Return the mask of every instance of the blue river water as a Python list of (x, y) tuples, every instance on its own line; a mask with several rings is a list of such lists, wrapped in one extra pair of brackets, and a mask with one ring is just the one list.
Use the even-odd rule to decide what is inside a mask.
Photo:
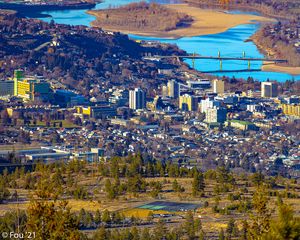
[[(247, 57), (260, 58), (264, 57), (259, 51), (254, 43), (250, 41), (245, 41), (255, 33), (260, 26), (258, 22), (252, 24), (246, 24), (237, 26), (221, 33), (202, 36), (188, 37), (177, 39), (168, 39), (130, 35), (133, 39), (152, 40), (168, 43), (176, 44), (182, 49), (189, 53), (195, 53), (207, 56), (218, 56), (218, 52), (225, 57), (242, 57), (244, 51)], [(300, 80), (300, 75), (294, 76), (289, 74), (273, 72), (251, 71), (247, 71), (248, 67), (248, 61), (222, 61), (222, 70), (227, 72), (215, 73), (214, 71), (220, 70), (220, 65), (219, 61), (213, 60), (195, 60), (195, 68), (200, 71), (207, 72), (214, 72), (210, 74), (218, 76), (226, 76), (247, 79), (249, 76), (261, 81), (270, 80), (276, 80), (282, 82), (288, 80)], [(96, 18), (86, 13), (86, 10), (63, 10), (61, 11), (52, 11), (42, 12), (52, 16), (52, 18), (41, 18), (45, 21), (49, 21), (52, 19), (57, 23), (73, 25), (84, 25), (89, 26), (92, 21)], [(138, 0), (107, 0), (102, 3), (97, 4), (95, 9), (103, 9), (111, 7), (124, 5)], [(171, 4), (180, 3), (180, 0), (149, 0), (165, 4)], [(260, 69), (262, 65), (262, 62), (251, 62), (251, 69)], [(185, 61), (191, 65), (192, 65), (191, 59)], [(235, 70), (246, 70), (241, 72)], [(239, 15), (239, 11), (234, 13)]]

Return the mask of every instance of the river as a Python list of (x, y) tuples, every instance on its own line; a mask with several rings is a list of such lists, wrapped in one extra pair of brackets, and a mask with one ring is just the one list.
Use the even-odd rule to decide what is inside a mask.
[[(257, 31), (260, 26), (257, 22), (256, 24), (246, 24), (237, 26), (222, 33), (208, 35), (204, 36), (188, 37), (172, 40), (174, 39), (167, 39), (130, 35), (133, 39), (154, 40), (162, 42), (176, 44), (182, 49), (189, 53), (196, 53), (207, 56), (217, 56), (219, 51), (222, 57), (241, 57), (244, 51), (247, 57), (260, 58), (264, 57), (259, 51), (254, 43), (249, 41), (245, 41)], [(235, 70), (244, 70), (248, 69), (248, 63), (241, 61), (223, 61), (222, 66), (223, 71), (229, 71), (231, 72), (214, 73), (212, 74), (219, 76), (226, 76), (247, 79), (249, 76), (261, 81), (272, 80), (276, 80), (282, 82), (289, 80), (300, 80), (300, 75), (296, 76), (284, 73), (271, 72), (253, 71), (235, 72)], [(92, 21), (96, 18), (86, 13), (86, 10), (63, 10), (61, 11), (48, 11), (43, 13), (51, 15), (53, 18), (42, 18), (45, 21), (50, 21), (52, 19), (57, 23), (76, 25), (84, 25), (89, 26)], [(214, 60), (195, 60), (195, 68), (200, 71), (216, 71), (220, 69), (220, 65), (218, 61)], [(131, 2), (136, 2), (136, 0), (105, 0), (104, 2), (96, 5), (95, 9), (103, 9), (115, 6), (125, 5)], [(180, 3), (180, 0), (149, 0), (165, 4), (169, 4)], [(260, 69), (262, 65), (262, 62), (251, 62), (251, 69)], [(186, 60), (187, 63), (192, 64), (190, 60)], [(239, 14), (241, 12), (235, 12), (235, 14)]]

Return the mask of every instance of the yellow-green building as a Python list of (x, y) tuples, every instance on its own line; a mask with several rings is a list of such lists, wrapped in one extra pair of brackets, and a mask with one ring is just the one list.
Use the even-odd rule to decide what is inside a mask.
[(17, 96), (21, 97), (28, 100), (33, 101), (37, 98), (43, 98), (47, 97), (50, 92), (50, 85), (49, 83), (42, 80), (32, 78), (28, 78), (24, 77), (24, 72), (21, 70), (15, 70), (14, 73), (14, 95)]
[(293, 116), (300, 117), (300, 104), (281, 104), (280, 107), (282, 110), (283, 114)]
[(94, 118), (98, 119), (103, 118), (111, 117), (116, 116), (116, 109), (110, 106), (88, 106), (86, 107), (82, 106), (78, 106), (77, 105), (76, 110), (78, 114), (82, 114), (82, 116)]
[(179, 97), (179, 108), (184, 111), (197, 111), (198, 109), (198, 97), (187, 94), (185, 94)]

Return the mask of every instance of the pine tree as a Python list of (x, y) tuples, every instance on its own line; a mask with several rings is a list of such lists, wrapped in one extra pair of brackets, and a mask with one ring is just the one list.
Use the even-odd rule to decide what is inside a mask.
[(267, 206), (268, 202), (268, 198), (266, 192), (261, 188), (257, 188), (253, 196), (252, 203), (254, 209), (254, 213), (251, 217), (251, 220), (249, 228), (248, 238), (253, 239), (261, 239), (261, 236), (269, 231), (270, 225), (270, 219), (271, 213)]
[(92, 239), (97, 240), (106, 240), (110, 239), (109, 232), (108, 230), (107, 232), (104, 226), (100, 226), (102, 227), (98, 229), (94, 235)]
[(189, 238), (190, 239), (194, 239), (195, 237), (195, 230), (194, 219), (193, 215), (191, 211), (187, 211), (189, 212), (186, 215), (186, 220), (184, 226), (184, 228)]
[(79, 240), (81, 235), (78, 230), (78, 227), (76, 217), (70, 212), (70, 208), (67, 207), (67, 202), (64, 201), (57, 203), (42, 201), (32, 201), (29, 206), (27, 212), (28, 216), (27, 225), (27, 231), (36, 233), (36, 239), (40, 240), (49, 239), (58, 239), (65, 240), (70, 239)]
[(205, 188), (204, 177), (202, 173), (203, 172), (198, 172), (197, 170), (194, 174), (194, 177), (192, 185), (192, 190), (193, 196), (197, 196), (200, 192), (203, 192)]
[(294, 217), (294, 213), (292, 208), (290, 205), (284, 204), (280, 204), (278, 208), (279, 216), (277, 220), (272, 221), (270, 226), (270, 230), (269, 232), (264, 234), (262, 238), (262, 239), (267, 240), (287, 240), (285, 239), (293, 240), (300, 239), (300, 218), (298, 217)]
[(219, 233), (219, 238), (217, 239), (221, 240), (225, 240), (225, 237), (223, 228), (222, 227)]

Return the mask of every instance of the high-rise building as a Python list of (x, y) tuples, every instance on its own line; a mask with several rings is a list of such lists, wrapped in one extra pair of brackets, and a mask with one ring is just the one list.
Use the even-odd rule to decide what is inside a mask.
[(42, 99), (47, 98), (50, 92), (50, 84), (44, 80), (38, 79), (31, 77), (24, 77), (24, 74), (22, 70), (15, 70), (14, 75), (14, 95), (17, 96), (21, 97), (28, 100), (32, 101), (38, 98)]
[(271, 98), (279, 96), (278, 95), (278, 87), (277, 83), (271, 82), (262, 82), (261, 85), (261, 97), (267, 98)]
[(14, 73), (14, 95), (17, 96), (18, 96), (18, 81), (22, 81), (24, 77), (24, 73), (23, 70), (17, 69), (19, 70), (15, 70)]
[(189, 94), (185, 94), (179, 97), (179, 108), (184, 111), (197, 111), (198, 109), (198, 105), (199, 97), (190, 95)]
[(224, 81), (222, 80), (214, 79), (212, 82), (212, 88), (213, 92), (219, 94), (223, 94), (224, 92), (225, 87), (224, 86)]
[(220, 107), (221, 106), (221, 102), (219, 101), (217, 101), (211, 98), (207, 98), (207, 99), (201, 101), (201, 105), (200, 103), (201, 108), (201, 112), (204, 113), (208, 110), (207, 109), (216, 107)]
[(14, 81), (8, 80), (6, 81), (0, 81), (0, 96), (10, 96), (14, 95)]
[(164, 98), (169, 96), (168, 91), (168, 86), (164, 85), (162, 86), (162, 90), (161, 94), (162, 92), (162, 97), (164, 97)]
[(130, 90), (129, 95), (129, 107), (132, 109), (144, 109), (146, 106), (146, 94), (143, 90), (139, 88), (135, 88), (134, 90)]
[(208, 108), (205, 113), (206, 113), (206, 117), (205, 121), (208, 123), (224, 123), (226, 120), (227, 114), (227, 110), (224, 108)]
[(168, 91), (168, 95), (169, 97), (177, 99), (180, 95), (180, 87), (179, 83), (174, 80), (169, 80), (167, 85)]

